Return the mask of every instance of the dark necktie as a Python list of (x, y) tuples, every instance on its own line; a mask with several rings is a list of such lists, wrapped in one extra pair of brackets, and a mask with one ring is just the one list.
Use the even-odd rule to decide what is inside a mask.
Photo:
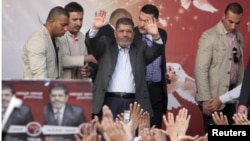
[(55, 118), (57, 122), (57, 125), (61, 125), (60, 114), (61, 114), (60, 111), (57, 111), (55, 114)]

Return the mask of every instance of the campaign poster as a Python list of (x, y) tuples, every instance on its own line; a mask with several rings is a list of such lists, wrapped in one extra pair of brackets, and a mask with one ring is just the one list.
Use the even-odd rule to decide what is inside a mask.
[[(92, 82), (90, 78), (85, 80), (2, 80), (2, 141), (41, 141), (48, 137), (54, 141), (60, 140), (61, 141), (75, 141), (74, 135), (82, 136), (84, 125), (89, 124), (91, 120), (92, 100)], [(13, 90), (9, 91), (5, 91), (4, 89), (9, 89), (8, 85)], [(4, 110), (4, 104), (8, 106)]]

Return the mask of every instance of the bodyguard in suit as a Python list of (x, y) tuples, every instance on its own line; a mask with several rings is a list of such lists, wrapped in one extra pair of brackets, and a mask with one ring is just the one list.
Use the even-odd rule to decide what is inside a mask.
[[(158, 128), (161, 128), (162, 124), (162, 117), (165, 113), (167, 108), (167, 103), (166, 80), (166, 73), (165, 46), (167, 39), (167, 35), (166, 31), (158, 27), (158, 31), (163, 42), (164, 47), (161, 55), (157, 58), (151, 63), (147, 65), (146, 70), (146, 79), (148, 88), (150, 95), (150, 99), (153, 110), (154, 115), (155, 116), (151, 117), (150, 122), (151, 126), (155, 125), (157, 129)], [(159, 16), (159, 12), (158, 8), (154, 5), (150, 4), (146, 4), (141, 8), (139, 16), (139, 20), (138, 25), (135, 29), (135, 34), (134, 41), (141, 41), (141, 40), (147, 43), (150, 47), (153, 41), (152, 39), (152, 35), (149, 34), (146, 28), (147, 24), (146, 20), (148, 19), (146, 18), (154, 18), (158, 21)]]
[(134, 25), (133, 21), (129, 18), (120, 18), (115, 25), (116, 29), (114, 33), (116, 40), (115, 42), (104, 36), (100, 40), (99, 44), (95, 46), (92, 46), (94, 56), (98, 61), (98, 70), (97, 74), (96, 79), (93, 86), (93, 114), (100, 114), (103, 105), (107, 105), (111, 110), (114, 116), (123, 112), (129, 109), (129, 104), (132, 102), (137, 101), (141, 106), (144, 110), (149, 112), (152, 117), (153, 114), (146, 82), (145, 71), (146, 64), (150, 63), (162, 53), (163, 49), (163, 43), (160, 37), (156, 23), (156, 18), (148, 18), (146, 21), (148, 24), (146, 28), (153, 38), (153, 47), (149, 48), (145, 42), (140, 41), (132, 43), (134, 36)]
[(249, 109), (250, 105), (250, 89), (249, 85), (250, 81), (250, 57), (248, 60), (248, 64), (246, 69), (245, 72), (243, 81), (242, 85), (241, 90), (239, 101), (239, 103), (238, 107), (237, 112), (245, 114), (248, 118), (249, 119), (250, 119), (250, 115), (248, 107)]
[(50, 102), (44, 106), (44, 124), (47, 125), (54, 125), (69, 126), (73, 126), (77, 127), (81, 124), (85, 122), (85, 116), (82, 108), (74, 105), (67, 104), (68, 98), (68, 94), (67, 89), (64, 85), (60, 84), (53, 84), (50, 89), (50, 95), (49, 93)]
[[(245, 72), (242, 86), (239, 100), (239, 104), (237, 110), (237, 112), (245, 114), (247, 117), (248, 115), (248, 119), (250, 119), (250, 114), (249, 110), (250, 112), (249, 106), (250, 108), (250, 89), (249, 85), (250, 81), (250, 58), (249, 56), (248, 63), (247, 67), (245, 71)], [(250, 15), (248, 19), (246, 26), (247, 24), (247, 31), (250, 36)]]
[(226, 6), (223, 18), (213, 27), (204, 32), (201, 37), (198, 44), (199, 45), (196, 57), (195, 68), (195, 72), (194, 72), (196, 81), (197, 91), (196, 97), (195, 97), (201, 108), (203, 115), (205, 131), (207, 131), (207, 126), (213, 123), (211, 115), (214, 111), (222, 111), (224, 115), (226, 115), (230, 124), (233, 122), (232, 117), (236, 111), (235, 106), (235, 101), (231, 101), (231, 102), (223, 105), (218, 97), (222, 95), (242, 83), (244, 73), (243, 58), (243, 49), (244, 47), (242, 34), (236, 29), (241, 21), (243, 13), (243, 9), (239, 3), (231, 3)]
[(36, 31), (32, 33), (28, 40), (25, 44), (23, 51), (22, 57), (23, 69), (23, 76), (24, 78), (33, 79), (58, 79), (62, 74), (61, 63), (61, 59), (59, 54), (58, 56), (58, 50), (59, 48), (56, 44), (57, 37), (63, 36), (64, 34), (67, 30), (67, 26), (69, 21), (69, 18), (68, 14), (63, 7), (58, 6), (53, 8), (52, 8), (49, 13), (45, 24), (39, 27)]

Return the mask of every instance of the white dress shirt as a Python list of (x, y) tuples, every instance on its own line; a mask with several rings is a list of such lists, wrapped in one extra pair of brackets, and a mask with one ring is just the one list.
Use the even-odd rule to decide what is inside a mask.
[(135, 93), (135, 83), (131, 65), (130, 61), (129, 50), (130, 47), (123, 49), (119, 46), (118, 47), (119, 51), (118, 55), (117, 62), (115, 69), (113, 73), (107, 89), (107, 92), (122, 92), (131, 93)]

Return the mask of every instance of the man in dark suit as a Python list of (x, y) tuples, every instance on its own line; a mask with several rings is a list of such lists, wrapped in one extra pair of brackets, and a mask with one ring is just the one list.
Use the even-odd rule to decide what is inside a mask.
[(105, 105), (109, 106), (114, 116), (123, 112), (129, 109), (129, 104), (132, 102), (137, 101), (145, 111), (147, 111), (153, 116), (152, 108), (150, 102), (149, 95), (145, 78), (146, 70), (145, 68), (147, 64), (151, 62), (156, 58), (161, 55), (163, 49), (163, 45), (157, 27), (155, 18), (149, 18), (145, 21), (148, 23), (146, 28), (148, 32), (152, 35), (154, 41), (152, 46), (154, 47), (148, 48), (145, 42), (136, 42), (132, 44), (134, 36), (134, 24), (131, 18), (120, 18), (116, 24), (116, 29), (114, 33), (116, 41), (111, 40), (104, 36), (102, 37), (97, 45), (91, 46), (95, 57), (98, 61), (98, 69), (95, 81), (93, 87), (93, 114), (100, 114), (102, 106)]
[(67, 104), (68, 96), (67, 88), (64, 85), (60, 84), (54, 84), (50, 89), (50, 93), (49, 95), (50, 99), (50, 103), (46, 104), (44, 107), (44, 124), (47, 125), (54, 125), (69, 126), (73, 126), (77, 127), (81, 124), (86, 121), (85, 118), (85, 116), (82, 108), (74, 105)]
[(238, 112), (245, 114), (247, 117), (248, 115), (248, 119), (250, 119), (250, 116), (249, 109), (248, 109), (250, 105), (250, 89), (249, 85), (250, 79), (250, 58), (249, 58), (247, 67), (244, 74), (244, 77), (242, 85), (241, 90), (239, 101), (239, 105), (237, 111)]
[[(14, 94), (14, 89), (12, 85), (5, 83), (3, 83), (2, 86), (2, 120), (7, 120), (5, 124), (6, 125), (2, 127), (2, 133), (3, 131), (2, 138), (5, 141), (9, 141), (14, 139), (12, 138), (24, 139), (26, 140), (27, 135), (25, 134), (6, 135), (7, 132), (11, 124), (12, 125), (21, 125), (26, 126), (29, 122), (33, 121), (33, 116), (32, 116), (30, 108), (26, 105), (14, 106), (14, 108), (10, 111), (12, 111), (9, 116), (5, 114), (7, 114), (7, 109), (10, 108), (9, 105), (11, 100), (15, 97)], [(6, 117), (7, 116), (9, 117)]]
[[(167, 102), (166, 81), (166, 69), (165, 50), (165, 46), (167, 39), (167, 35), (166, 31), (160, 28), (158, 28), (159, 33), (164, 46), (164, 50), (160, 56), (151, 63), (147, 65), (146, 70), (146, 79), (148, 88), (150, 95), (150, 99), (153, 110), (154, 115), (150, 120), (151, 126), (154, 125), (158, 128), (161, 128), (162, 124), (162, 117), (165, 113), (167, 108)], [(146, 4), (141, 8), (139, 16), (139, 21), (138, 25), (135, 29), (135, 36), (134, 41), (143, 40), (147, 42), (150, 47), (152, 43), (152, 35), (149, 34), (146, 28), (147, 24), (146, 20), (149, 18), (155, 18), (158, 22), (159, 15), (159, 11), (155, 5), (150, 4)]]
[[(106, 11), (102, 10), (98, 11), (95, 15), (94, 21), (92, 27), (93, 28), (90, 28), (86, 34), (85, 43), (87, 47), (88, 51), (89, 54), (93, 54), (92, 48), (91, 47), (95, 45), (99, 41), (102, 36), (106, 36), (110, 38), (110, 40), (115, 40), (114, 33), (114, 31), (115, 25), (118, 19), (124, 17), (132, 18), (131, 14), (125, 9), (123, 8), (117, 8), (111, 13), (108, 24), (107, 24), (105, 20), (106, 16)], [(96, 72), (97, 74), (98, 65), (92, 65), (91, 76), (92, 79), (95, 80)]]
[[(250, 58), (249, 56), (248, 64), (244, 74), (244, 77), (241, 90), (239, 101), (239, 105), (237, 109), (237, 112), (244, 113), (247, 117), (248, 115), (248, 119), (250, 119), (250, 114), (249, 110), (250, 112), (249, 106), (250, 108), (250, 89), (249, 85), (250, 79)], [(247, 31), (250, 36), (250, 15), (247, 22)]]
[[(66, 126), (75, 127), (79, 127), (82, 123), (86, 122), (84, 112), (82, 108), (78, 106), (67, 104), (68, 98), (68, 93), (67, 89), (64, 85), (55, 83), (51, 87), (49, 91), (49, 93), (50, 103), (44, 105), (44, 125)], [(74, 135), (67, 135), (61, 134), (63, 135), (46, 135), (46, 137), (49, 136), (52, 140), (73, 141), (75, 140)]]

